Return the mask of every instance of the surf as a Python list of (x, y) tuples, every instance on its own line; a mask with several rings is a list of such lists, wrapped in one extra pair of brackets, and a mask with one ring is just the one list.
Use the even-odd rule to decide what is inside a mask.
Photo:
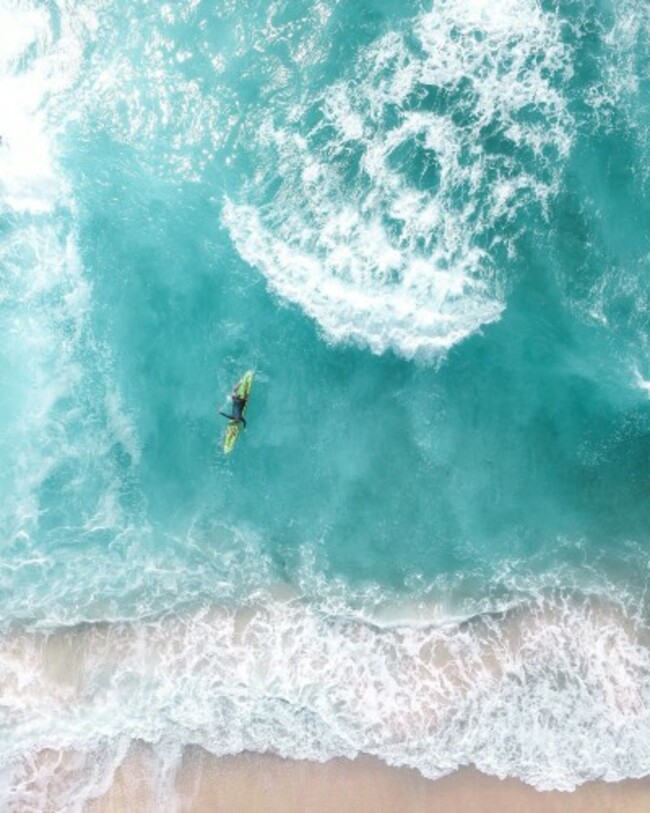
[(341, 77), (308, 98), (292, 100), (287, 124), (278, 124), (275, 110), (260, 118), (258, 138), (250, 145), (264, 170), (256, 188), (276, 187), (273, 201), (260, 200), (251, 185), (235, 198), (226, 198), (222, 217), (242, 258), (262, 272), (273, 291), (303, 308), (330, 341), (359, 343), (378, 354), (390, 349), (408, 358), (441, 359), (451, 347), (502, 316), (510, 281), (502, 249), (517, 250), (503, 228), (517, 219), (519, 211), (540, 213), (558, 188), (561, 167), (571, 148), (574, 124), (561, 88), (569, 72), (570, 51), (561, 40), (557, 19), (532, 4), (505, 4), (496, 16), (470, 3), (444, 2), (362, 49)]
[(269, 598), (234, 608), (212, 606), (130, 623), (80, 625), (63, 629), (31, 630), (15, 626), (2, 634), (0, 677), (6, 714), (11, 717), (14, 736), (1, 746), (2, 764), (16, 786), (39, 788), (52, 804), (69, 786), (57, 781), (44, 754), (26, 763), (21, 756), (47, 747), (60, 752), (59, 769), (64, 771), (69, 755), (78, 754), (77, 803), (96, 792), (97, 777), (85, 760), (100, 758), (100, 764), (118, 766), (131, 742), (140, 741), (180, 758), (184, 744), (199, 745), (218, 757), (250, 751), (318, 761), (365, 752), (394, 765), (408, 765), (435, 779), (469, 763), (489, 774), (518, 776), (539, 789), (558, 788), (568, 790), (589, 779), (641, 776), (648, 771), (648, 627), (626, 604), (559, 592), (517, 603), (505, 612), (480, 614), (451, 623), (386, 626), (336, 615), (313, 603)]

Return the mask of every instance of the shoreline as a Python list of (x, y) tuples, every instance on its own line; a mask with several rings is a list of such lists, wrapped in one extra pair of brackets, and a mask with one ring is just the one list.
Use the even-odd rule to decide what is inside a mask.
[(177, 768), (164, 782), (156, 769), (157, 759), (151, 747), (140, 743), (133, 746), (123, 763), (117, 768), (112, 785), (104, 795), (87, 803), (83, 810), (89, 813), (125, 813), (136, 809), (142, 813), (157, 813), (161, 810), (188, 813), (336, 813), (343, 810), (358, 813), (423, 813), (433, 811), (437, 813), (523, 813), (642, 813), (650, 808), (650, 777), (610, 782), (600, 780), (587, 782), (573, 791), (539, 791), (517, 779), (501, 779), (483, 774), (474, 768), (465, 767), (441, 779), (429, 780), (413, 769), (390, 767), (374, 757), (362, 755), (352, 760), (338, 758), (322, 763), (284, 759), (275, 755), (246, 753), (229, 757), (216, 757), (199, 747), (187, 747)]
[[(650, 810), (650, 779), (629, 781), (625, 777), (648, 775), (647, 627), (617, 606), (585, 599), (519, 607), (499, 618), (479, 617), (455, 628), (401, 626), (379, 631), (367, 622), (320, 615), (311, 606), (275, 601), (255, 607), (205, 609), (136, 623), (93, 623), (47, 631), (13, 628), (0, 637), (5, 713), (15, 721), (15, 736), (6, 742), (0, 806), (12, 811), (97, 811), (150, 813), (245, 811), (441, 811), (525, 813), (629, 813)], [(569, 666), (589, 667), (588, 680)], [(410, 768), (391, 768), (379, 759)]]

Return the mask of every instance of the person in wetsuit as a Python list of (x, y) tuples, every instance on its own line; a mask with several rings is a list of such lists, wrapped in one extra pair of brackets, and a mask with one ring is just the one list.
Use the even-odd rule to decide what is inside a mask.
[(229, 415), (220, 411), (219, 414), (237, 423), (241, 422), (246, 429), (246, 421), (242, 414), (247, 401), (247, 399), (241, 397), (234, 391), (231, 397), (233, 407), (232, 408), (233, 415)]

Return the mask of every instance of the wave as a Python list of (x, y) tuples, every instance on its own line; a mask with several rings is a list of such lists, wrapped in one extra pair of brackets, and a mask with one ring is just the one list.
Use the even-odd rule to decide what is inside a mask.
[(274, 292), (301, 307), (332, 341), (354, 341), (378, 353), (391, 349), (406, 357), (437, 358), (482, 326), (498, 319), (505, 305), (507, 259), (518, 235), (517, 214), (523, 210), (540, 212), (557, 189), (562, 165), (571, 150), (573, 123), (561, 88), (571, 72), (571, 50), (562, 37), (559, 17), (526, 0), (499, 3), (499, 11), (467, 0), (444, 0), (400, 31), (391, 31), (360, 51), (343, 78), (305, 94), (284, 111), (271, 98), (268, 116), (257, 116), (258, 137), (250, 148), (255, 158), (256, 176), (245, 185), (245, 192), (225, 200), (223, 219), (242, 258), (262, 271)]
[[(201, 745), (215, 755), (270, 751), (285, 757), (322, 761), (337, 756), (374, 755), (392, 765), (408, 765), (435, 779), (469, 763), (490, 774), (518, 777), (540, 789), (570, 789), (592, 778), (615, 780), (647, 774), (650, 767), (650, 654), (647, 623), (633, 610), (618, 602), (559, 593), (522, 603), (505, 612), (482, 614), (458, 622), (430, 625), (383, 625), (338, 616), (299, 600), (272, 600), (235, 609), (211, 607), (136, 623), (83, 625), (44, 632), (15, 627), (3, 633), (0, 649), (0, 683), (3, 695), (3, 726), (11, 725), (12, 737), (3, 737), (0, 758), (9, 788), (24, 787), (25, 774), (40, 764), (25, 757), (48, 748), (76, 754), (78, 763), (100, 754), (109, 774), (134, 739), (151, 743), (178, 755), (184, 745)], [(84, 768), (88, 783), (111, 782)], [(49, 762), (45, 759), (44, 774), (35, 785), (46, 783)]]
[(61, 545), (70, 545), (78, 535), (90, 542), (109, 529), (113, 537), (131, 523), (122, 501), (125, 472), (140, 456), (135, 430), (112, 376), (110, 351), (97, 340), (92, 328), (93, 290), (79, 253), (74, 197), (57, 159), (60, 118), (57, 105), (77, 81), (88, 31), (79, 21), (60, 15), (56, 9), (19, 1), (11, 4), (2, 28), (10, 44), (0, 68), (0, 91), (3, 101), (3, 128), (0, 149), (0, 210), (6, 225), (0, 237), (0, 320), (4, 337), (1, 361), (7, 384), (0, 408), (6, 430), (0, 442), (3, 458), (0, 528), (3, 557), (0, 579), (5, 595), (33, 588), (16, 577), (23, 566), (52, 569), (51, 552)]

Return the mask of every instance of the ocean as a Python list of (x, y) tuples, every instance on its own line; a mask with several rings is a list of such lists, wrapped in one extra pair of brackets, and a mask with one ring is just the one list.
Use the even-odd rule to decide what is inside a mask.
[[(163, 4), (144, 0), (0, 0), (0, 701), (0, 804), (4, 810), (78, 809), (104, 789), (133, 742), (149, 743), (160, 755), (162, 787), (186, 747), (201, 746), (216, 755), (256, 752), (318, 761), (364, 753), (437, 779), (465, 764), (544, 789), (569, 790), (590, 779), (616, 780), (650, 774), (650, 6), (642, 0), (221, 0)], [(231, 456), (221, 452), (228, 395), (246, 369), (256, 369), (245, 428)]]

